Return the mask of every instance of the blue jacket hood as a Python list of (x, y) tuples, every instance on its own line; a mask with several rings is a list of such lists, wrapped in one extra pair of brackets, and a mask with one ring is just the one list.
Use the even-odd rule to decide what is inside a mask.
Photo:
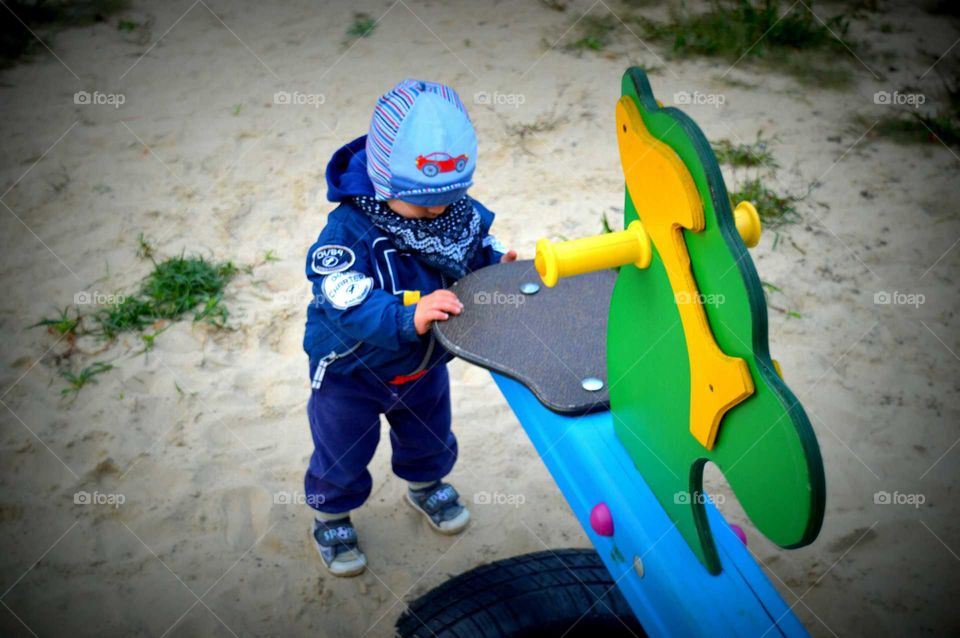
[(366, 149), (366, 134), (344, 145), (333, 154), (326, 168), (326, 177), (328, 188), (327, 199), (333, 202), (341, 202), (350, 197), (360, 195), (374, 196), (375, 191), (367, 172)]

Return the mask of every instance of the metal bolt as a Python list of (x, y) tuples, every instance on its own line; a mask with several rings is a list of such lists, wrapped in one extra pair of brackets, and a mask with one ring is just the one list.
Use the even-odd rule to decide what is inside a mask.
[(644, 566), (641, 557), (635, 555), (633, 561), (633, 566), (635, 571), (640, 578), (644, 578)]
[(537, 293), (540, 289), (540, 285), (534, 282), (526, 282), (520, 285), (520, 291), (526, 295), (532, 295)]
[(581, 385), (584, 390), (591, 392), (595, 392), (601, 390), (604, 386), (604, 382), (600, 378), (594, 377), (587, 377), (582, 380)]

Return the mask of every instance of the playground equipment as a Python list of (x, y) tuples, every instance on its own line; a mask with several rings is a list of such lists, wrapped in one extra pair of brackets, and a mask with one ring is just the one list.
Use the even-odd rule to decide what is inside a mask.
[[(757, 530), (785, 549), (810, 544), (818, 534), (823, 518), (825, 485), (818, 445), (804, 410), (784, 382), (768, 350), (766, 306), (760, 280), (746, 249), (758, 243), (762, 229), (756, 209), (747, 201), (732, 208), (713, 150), (696, 124), (679, 110), (658, 104), (641, 69), (630, 68), (623, 77), (622, 96), (616, 106), (616, 132), (626, 185), (623, 231), (559, 243), (539, 241), (535, 260), (491, 267), (468, 275), (452, 287), (466, 306), (462, 315), (433, 326), (439, 341), (454, 354), (488, 368), (575, 513), (634, 617), (624, 618), (618, 600), (562, 576), (563, 572), (592, 568), (568, 553), (528, 560), (555, 575), (566, 597), (585, 596), (581, 621), (610, 631), (609, 616), (595, 610), (600, 604), (622, 621), (636, 622), (651, 636), (795, 636), (807, 633), (749, 554), (742, 529), (729, 526), (702, 487), (705, 463), (716, 463)], [(460, 576), (416, 602), (398, 626), (403, 635), (432, 635), (519, 635), (528, 627), (548, 627), (561, 613), (511, 561), (498, 570), (489, 565)], [(482, 613), (500, 618), (493, 629), (476, 619)], [(492, 599), (478, 581), (500, 592)]]

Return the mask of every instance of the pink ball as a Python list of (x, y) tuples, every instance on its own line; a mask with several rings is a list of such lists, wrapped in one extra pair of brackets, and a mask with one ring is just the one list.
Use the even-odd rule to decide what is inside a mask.
[(614, 535), (614, 525), (612, 515), (609, 508), (605, 503), (601, 502), (594, 506), (590, 514), (590, 524), (595, 533), (608, 537)]
[(738, 525), (731, 523), (729, 526), (735, 534), (746, 547), (747, 544), (747, 537), (745, 531)]

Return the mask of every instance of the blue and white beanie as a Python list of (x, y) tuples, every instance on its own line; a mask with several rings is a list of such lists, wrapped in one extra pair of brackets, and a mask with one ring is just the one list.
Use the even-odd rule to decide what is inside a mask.
[(399, 199), (419, 206), (435, 206), (448, 205), (461, 198), (472, 184), (472, 176), (476, 166), (477, 146), (476, 134), (462, 101), (453, 89), (444, 84), (408, 79), (398, 84), (379, 99), (375, 108), (366, 142), (367, 170), (374, 187), (376, 200)]

